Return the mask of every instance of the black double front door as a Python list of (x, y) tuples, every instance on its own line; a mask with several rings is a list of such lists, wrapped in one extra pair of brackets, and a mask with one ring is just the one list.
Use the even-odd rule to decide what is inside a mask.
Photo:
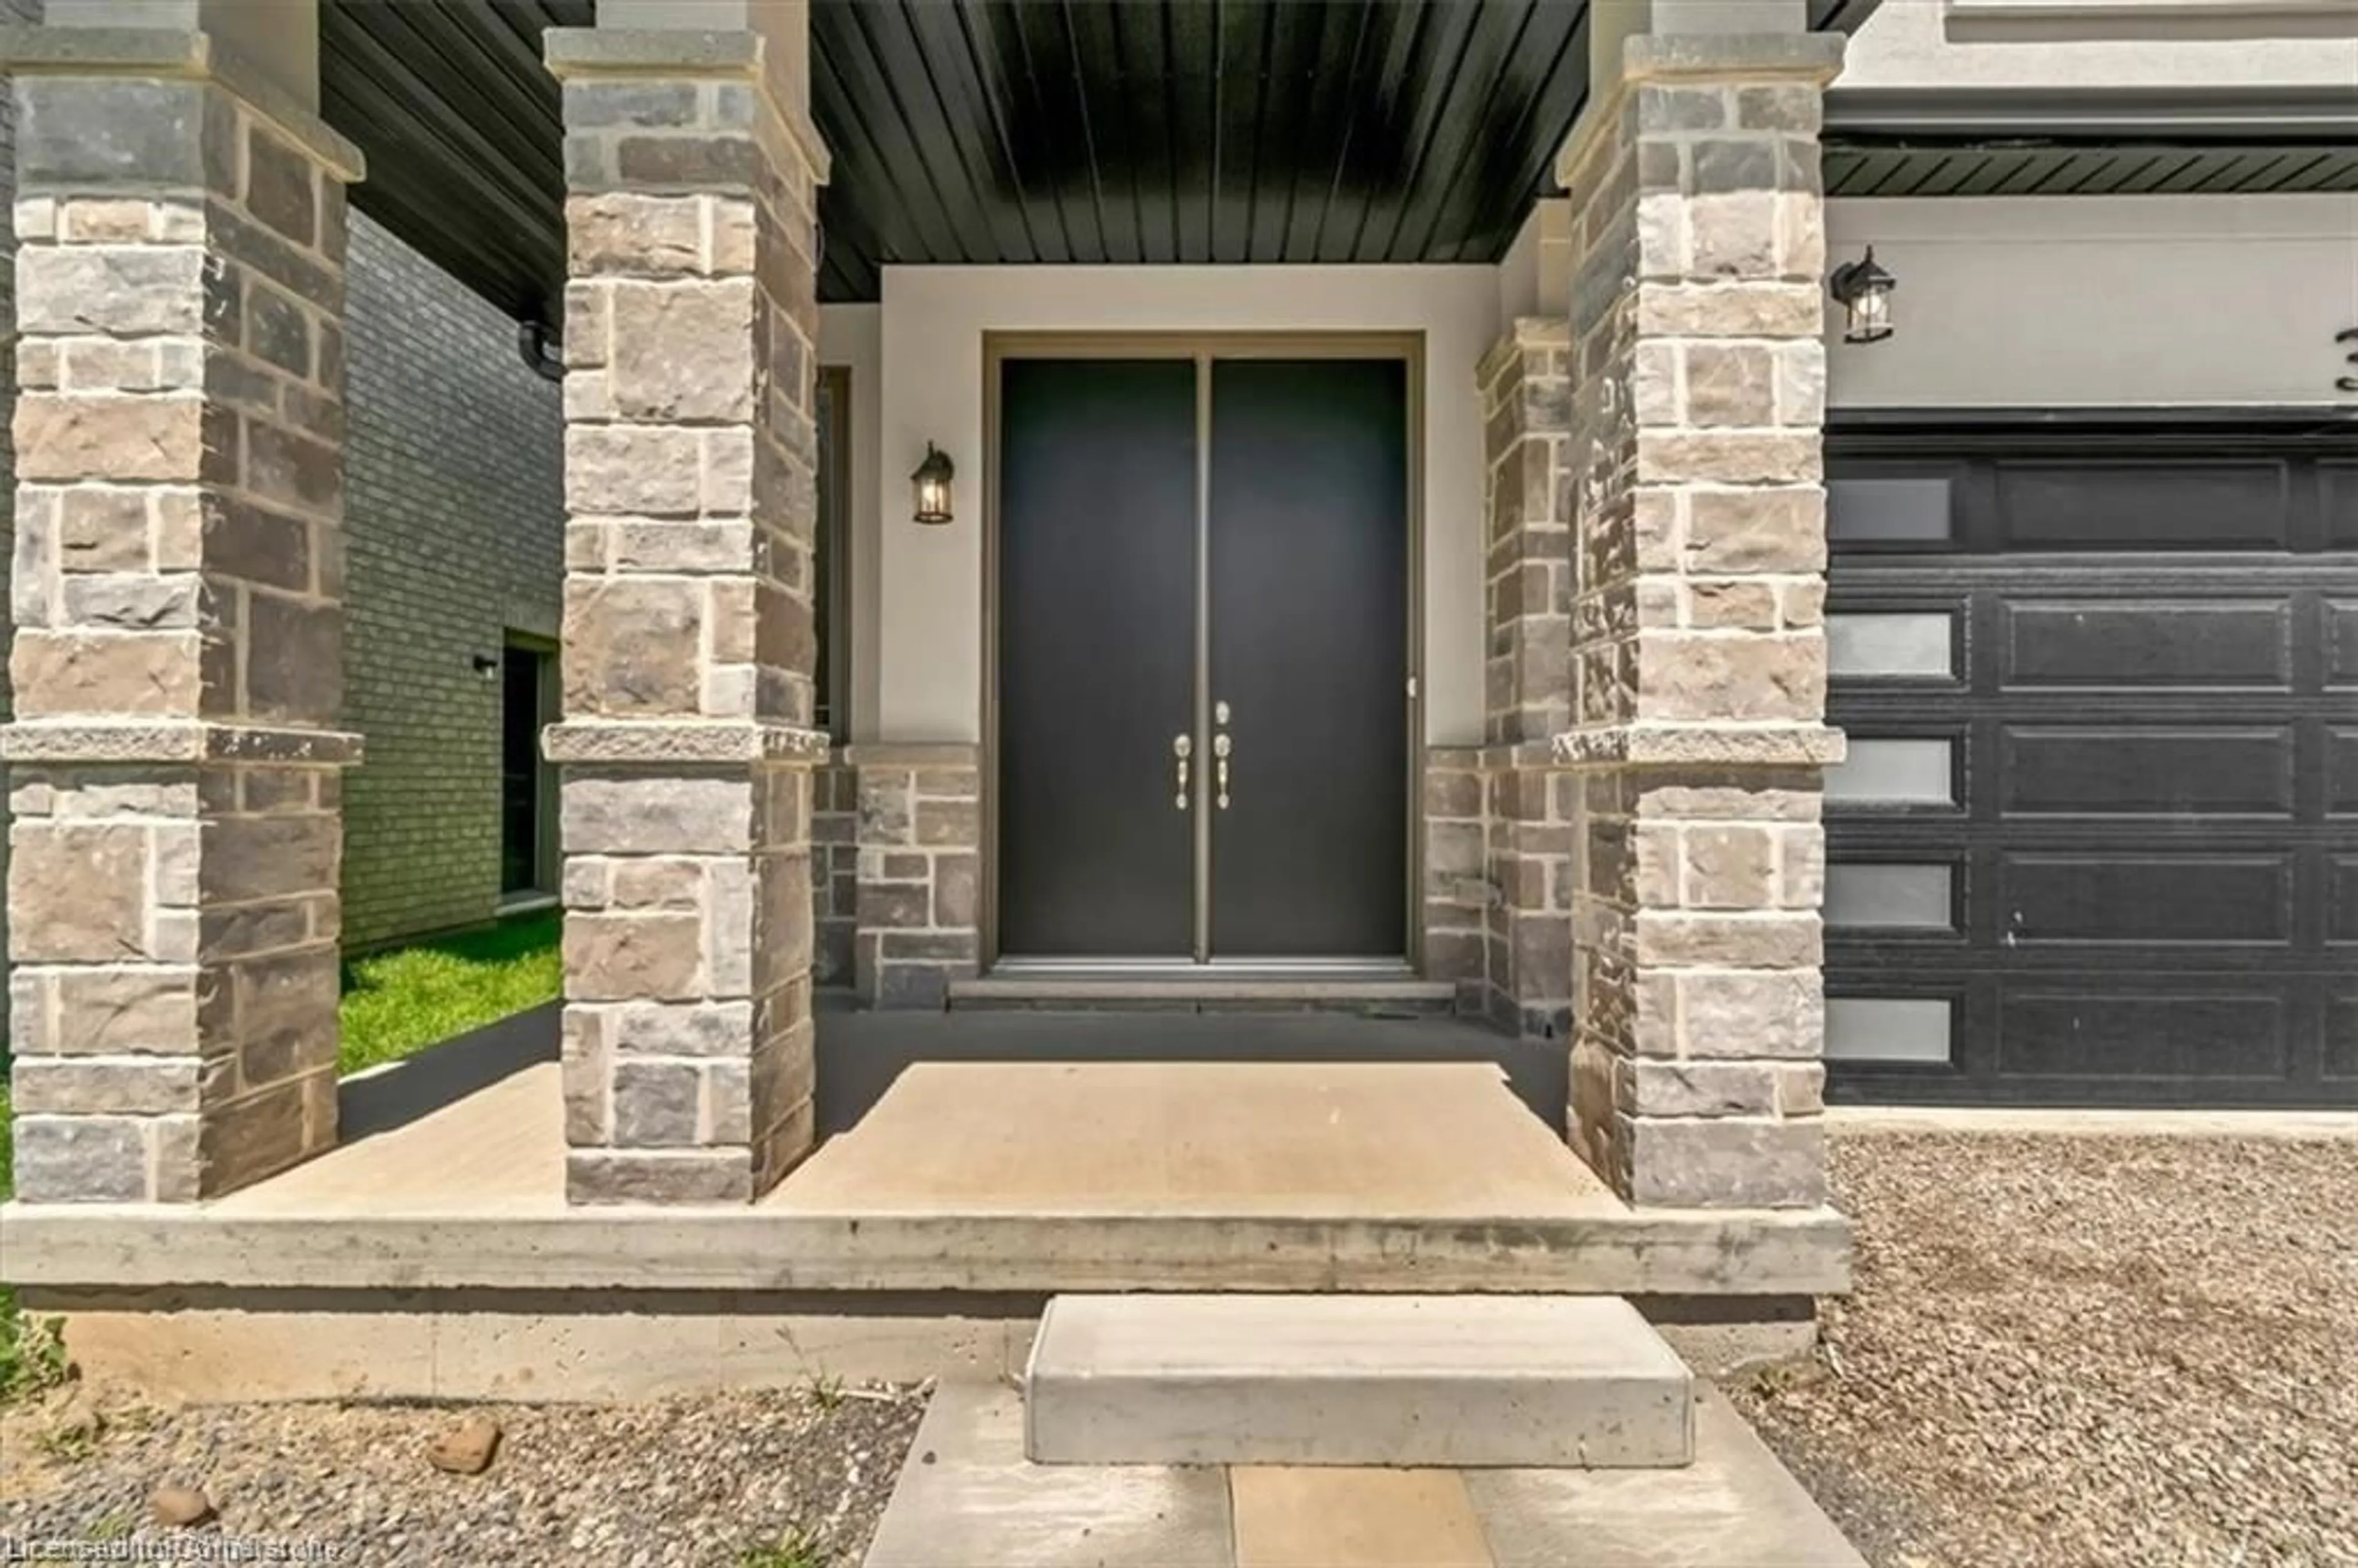
[(1409, 681), (1408, 367), (1401, 359), (1194, 357), (1131, 359), (1012, 358), (1001, 361), (998, 593), (999, 946), (1003, 957), (1160, 960), (1400, 958), (1405, 948)]

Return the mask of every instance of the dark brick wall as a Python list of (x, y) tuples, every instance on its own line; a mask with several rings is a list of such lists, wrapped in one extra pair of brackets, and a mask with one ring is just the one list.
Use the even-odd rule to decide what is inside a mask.
[(344, 930), (348, 947), (487, 920), (500, 901), (500, 682), (475, 672), (476, 654), (499, 655), (511, 631), (553, 638), (557, 632), (563, 567), (562, 422), (560, 389), (525, 368), (514, 349), (514, 323), (362, 215), (353, 213), (348, 280), (347, 724), (365, 735), (365, 761), (345, 779)]

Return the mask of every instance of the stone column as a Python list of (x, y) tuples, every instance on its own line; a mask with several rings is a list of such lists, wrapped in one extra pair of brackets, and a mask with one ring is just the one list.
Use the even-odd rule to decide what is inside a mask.
[[(749, 26), (765, 7), (739, 5), (745, 31), (558, 29), (546, 34), (547, 62), (564, 84), (570, 270), (566, 330), (568, 552), (563, 656), (565, 720), (547, 734), (546, 755), (562, 767), (566, 999), (562, 1029), (570, 1201), (745, 1202), (767, 1190), (813, 1141), (811, 782), (828, 748), (813, 721), (815, 462), (815, 197), (827, 160), (802, 109), (798, 50)], [(763, 20), (800, 22), (799, 9), (783, 5)]]
[(288, 8), (213, 5), (208, 20), (280, 35), (266, 50), (217, 32), (49, 26), (7, 35), (17, 114), (19, 372), (10, 763), (14, 853), (8, 884), (16, 1187), (22, 1201), (184, 1201), (218, 1195), (296, 1163), (335, 1141), (341, 767), (358, 760), (358, 738), (335, 730), (341, 700), (344, 186), (361, 174), (359, 155), (316, 118), (316, 76), (264, 75), (254, 59), (287, 64)]
[(1839, 38), (1737, 33), (1629, 37), (1559, 168), (1584, 225), (1573, 298), (1577, 580), (1573, 635), (1574, 723), (1556, 742), (1557, 761), (1579, 778), (1582, 875), (1574, 908), (1576, 1018), (1573, 1120), (1583, 1154), (1633, 1203), (1710, 1206), (1809, 1206), (1823, 1203), (1820, 769), (1840, 756), (1840, 736), (1824, 726), (1822, 298), (1824, 265), (1818, 141), (1822, 91), (1840, 65)]
[(1550, 742), (1569, 723), (1572, 565), (1569, 472), (1572, 372), (1568, 325), (1560, 319), (1518, 319), (1479, 368), (1486, 430), (1487, 542), (1486, 609), (1487, 876), (1497, 895), (1488, 912), (1487, 1011), (1498, 1025), (1541, 1038), (1567, 1038), (1570, 1033), (1573, 839), (1569, 791), (1552, 783)]

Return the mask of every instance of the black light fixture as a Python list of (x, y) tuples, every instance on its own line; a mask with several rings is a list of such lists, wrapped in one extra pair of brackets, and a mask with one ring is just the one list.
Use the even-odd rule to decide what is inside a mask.
[(914, 492), (914, 518), (917, 524), (931, 525), (947, 524), (953, 521), (953, 500), (952, 488), (955, 471), (952, 460), (929, 440), (926, 456), (912, 475)]
[(1829, 277), (1829, 292), (1845, 309), (1844, 341), (1855, 343), (1872, 343), (1890, 338), (1894, 332), (1890, 298), (1898, 280), (1877, 262), (1871, 244), (1861, 260), (1838, 266)]
[(487, 681), (495, 678), (502, 667), (500, 658), (479, 653), (472, 655), (471, 665), (474, 673), (480, 677)]

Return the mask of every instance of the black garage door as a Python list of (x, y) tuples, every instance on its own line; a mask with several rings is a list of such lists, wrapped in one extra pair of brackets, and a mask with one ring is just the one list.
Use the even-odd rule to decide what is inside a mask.
[(1835, 1099), (2188, 1105), (2358, 1105), (2358, 426), (2044, 421), (1971, 426), (1855, 426), (1829, 433), (1831, 717), (1850, 737), (1851, 760), (1828, 775), (1827, 1045)]

